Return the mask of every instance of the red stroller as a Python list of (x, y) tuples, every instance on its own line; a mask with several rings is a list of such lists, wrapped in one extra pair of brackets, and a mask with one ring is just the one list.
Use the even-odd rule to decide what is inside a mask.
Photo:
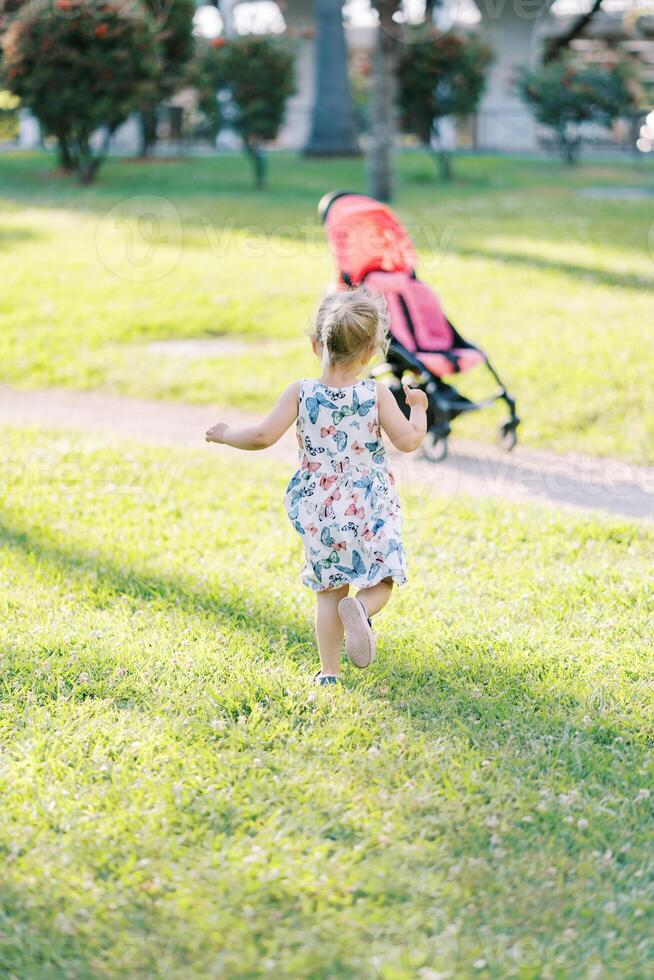
[[(365, 282), (368, 288), (385, 295), (391, 319), (391, 338), (386, 365), (375, 370), (375, 374), (391, 371), (394, 378), (390, 386), (402, 410), (408, 415), (401, 382), (404, 371), (418, 375), (420, 386), (428, 395), (428, 434), (424, 445), (426, 456), (435, 461), (445, 458), (451, 421), (460, 414), (487, 407), (499, 399), (505, 402), (509, 411), (509, 418), (500, 425), (498, 436), (500, 445), (507, 450), (513, 449), (517, 441), (516, 429), (520, 422), (515, 410), (515, 403), (484, 353), (460, 335), (443, 313), (439, 300), (431, 288), (417, 279), (415, 271), (416, 257), (412, 242), (391, 209), (373, 198), (358, 193), (334, 192), (324, 196), (319, 205), (319, 213), (325, 226), (327, 238), (337, 265), (340, 288), (351, 287)], [(484, 363), (499, 386), (494, 395), (476, 402), (467, 398), (443, 380), (444, 376), (463, 372)]]

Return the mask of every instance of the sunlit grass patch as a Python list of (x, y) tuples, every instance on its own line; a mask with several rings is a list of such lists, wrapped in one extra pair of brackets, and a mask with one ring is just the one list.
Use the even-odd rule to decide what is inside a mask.
[(281, 497), (288, 473), (268, 461), (103, 445), (60, 435), (4, 433), (0, 525), (0, 793), (0, 852), (5, 870), (0, 888), (0, 968), (19, 977), (257, 976), (410, 978), (438, 973), (503, 977), (645, 976), (652, 956), (652, 585), (650, 527), (520, 506), (408, 494), (405, 501), (410, 579), (379, 620), (380, 657), (368, 672), (348, 668), (342, 690), (311, 687), (316, 663), (310, 594), (300, 586), (298, 542), (283, 513)]

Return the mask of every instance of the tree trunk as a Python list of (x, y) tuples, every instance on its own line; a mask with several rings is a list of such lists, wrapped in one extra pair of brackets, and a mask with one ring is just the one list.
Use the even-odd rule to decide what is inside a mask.
[(148, 157), (152, 148), (155, 144), (157, 139), (157, 131), (156, 108), (148, 108), (140, 111), (141, 130), (141, 134), (139, 150), (139, 157)]
[(437, 163), (440, 177), (443, 182), (447, 182), (451, 180), (453, 176), (451, 153), (448, 150), (441, 148), (436, 151)]
[(394, 185), (394, 159), (396, 128), (396, 76), (395, 27), (392, 17), (397, 8), (396, 0), (377, 0), (375, 6), (379, 14), (379, 25), (377, 29), (372, 59), (371, 123), (368, 159), (368, 182), (371, 195), (383, 201), (388, 201), (392, 198)]
[(57, 134), (57, 155), (60, 168), (66, 172), (73, 172), (75, 168), (75, 163), (73, 159), (69, 145), (65, 135), (61, 134)]
[(257, 143), (245, 141), (245, 149), (252, 162), (255, 186), (259, 190), (265, 189), (267, 180), (267, 160), (261, 146)]
[(577, 164), (581, 140), (578, 136), (571, 136), (566, 132), (559, 133), (559, 144), (562, 160), (568, 165), (572, 166)]
[(305, 148), (305, 154), (312, 156), (355, 155), (359, 153), (354, 113), (348, 74), (346, 45), (342, 16), (342, 0), (314, 0), (317, 31), (315, 75), (315, 96), (309, 140)]
[[(438, 122), (435, 121), (432, 128), (432, 139), (429, 144), (428, 148), (432, 150), (433, 156), (437, 165), (441, 181), (446, 182), (450, 181), (453, 176), (452, 161), (452, 156), (446, 145), (443, 144), (439, 127)], [(433, 143), (434, 139), (438, 147), (434, 150)]]
[(106, 157), (114, 130), (115, 129), (106, 126), (104, 134), (102, 145), (97, 153), (93, 151), (87, 134), (83, 136), (78, 141), (77, 163), (78, 177), (79, 180), (84, 186), (93, 182), (102, 163)]

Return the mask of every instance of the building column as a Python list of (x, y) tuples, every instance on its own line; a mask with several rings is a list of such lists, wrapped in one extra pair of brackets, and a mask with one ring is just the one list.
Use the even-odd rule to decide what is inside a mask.
[(354, 112), (348, 76), (345, 35), (342, 14), (342, 0), (315, 0), (315, 13), (317, 32), (315, 59), (315, 94), (309, 139), (305, 147), (305, 153), (312, 156), (351, 155), (359, 153)]
[(492, 47), (495, 59), (490, 68), (486, 88), (477, 111), (477, 146), (481, 149), (513, 151), (530, 151), (538, 148), (535, 120), (516, 90), (515, 79), (519, 68), (532, 66), (539, 55), (541, 46), (541, 28), (549, 6), (548, 0), (475, 0), (481, 14), (480, 34)]

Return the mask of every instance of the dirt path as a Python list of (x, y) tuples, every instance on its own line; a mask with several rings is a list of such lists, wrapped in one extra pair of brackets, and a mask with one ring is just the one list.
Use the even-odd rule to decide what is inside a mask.
[[(438, 464), (431, 464), (419, 454), (408, 456), (393, 453), (393, 466), (400, 483), (411, 493), (436, 491), (445, 506), (457, 493), (522, 501), (537, 501), (558, 507), (574, 507), (637, 518), (654, 520), (654, 467), (639, 467), (621, 461), (574, 454), (559, 455), (551, 452), (520, 447), (508, 455), (487, 444), (451, 439), (448, 460)], [(181, 445), (229, 455), (233, 451), (226, 447), (205, 447), (204, 434), (207, 427), (219, 418), (230, 423), (248, 424), (253, 418), (243, 413), (204, 406), (133, 399), (101, 392), (78, 392), (61, 389), (26, 391), (0, 385), (0, 424), (16, 426), (75, 429), (87, 432), (100, 432), (111, 438), (135, 440), (154, 445)], [(276, 445), (263, 454), (294, 466), (296, 459), (296, 444), (292, 430)]]

